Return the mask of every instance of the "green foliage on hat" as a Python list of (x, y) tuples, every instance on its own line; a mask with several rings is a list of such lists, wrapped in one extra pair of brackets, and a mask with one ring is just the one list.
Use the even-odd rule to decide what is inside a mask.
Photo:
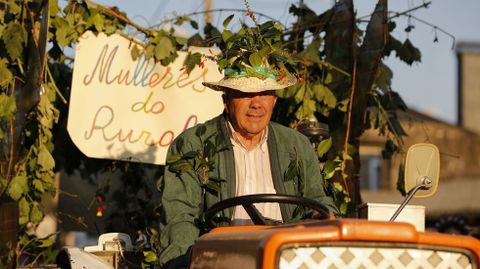
[(272, 21), (268, 21), (259, 25), (251, 14), (250, 16), (254, 22), (254, 26), (249, 26), (243, 21), (241, 27), (238, 31), (234, 32), (227, 29), (228, 26), (234, 15), (230, 15), (223, 23), (224, 29), (221, 40), (217, 44), (223, 52), (215, 58), (219, 66), (219, 70), (224, 71), (226, 76), (239, 77), (248, 76), (262, 79), (271, 78), (275, 80), (281, 80), (283, 76), (295, 71), (292, 65), (292, 60), (288, 52), (284, 49), (282, 37), (283, 30), (280, 24)]
[[(221, 53), (215, 56), (205, 55), (200, 55), (197, 53), (189, 54), (183, 63), (189, 73), (196, 65), (201, 66), (201, 63), (207, 59), (214, 60), (217, 64), (220, 72), (224, 72), (225, 76), (230, 77), (256, 77), (262, 79), (270, 78), (278, 81), (295, 72), (294, 65), (294, 60), (287, 50), (283, 38), (284, 30), (279, 22), (267, 21), (259, 25), (251, 11), (245, 15), (250, 18), (252, 22), (242, 21), (239, 30), (234, 30), (228, 27), (234, 18), (234, 14), (227, 17), (223, 22), (223, 31), (221, 32), (211, 24), (207, 24), (204, 29), (205, 39), (198, 34), (191, 37), (187, 42), (187, 46), (215, 46), (219, 48)], [(189, 20), (184, 19), (177, 22), (180, 24)]]

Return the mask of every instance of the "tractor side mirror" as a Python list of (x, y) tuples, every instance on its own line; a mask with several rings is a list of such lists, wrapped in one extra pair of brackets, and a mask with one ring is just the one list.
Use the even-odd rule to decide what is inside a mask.
[(413, 145), (408, 149), (405, 164), (405, 191), (409, 193), (419, 186), (419, 190), (414, 193), (414, 198), (419, 198), (430, 197), (436, 192), (439, 180), (440, 160), (439, 150), (435, 145), (431, 144), (422, 143)]
[(419, 198), (432, 196), (436, 191), (438, 184), (440, 165), (440, 160), (438, 148), (432, 144), (421, 143), (413, 145), (408, 149), (405, 162), (405, 190), (407, 194), (405, 199), (389, 221), (394, 221), (403, 209), (413, 197)]

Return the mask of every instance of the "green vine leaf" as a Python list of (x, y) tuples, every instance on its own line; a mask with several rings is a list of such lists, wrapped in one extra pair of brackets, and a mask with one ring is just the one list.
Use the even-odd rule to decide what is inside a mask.
[(75, 30), (71, 27), (66, 19), (60, 17), (56, 17), (55, 21), (52, 23), (56, 26), (55, 38), (58, 43), (62, 48), (70, 44), (71, 40), (71, 37), (74, 31)]
[(310, 99), (305, 99), (300, 107), (295, 114), (295, 116), (299, 119), (308, 118), (312, 118), (314, 117), (314, 113), (316, 110), (316, 104), (314, 100)]
[(39, 193), (44, 193), (45, 191), (44, 184), (41, 180), (35, 179), (33, 181), (33, 185), (37, 191), (41, 192)]
[(321, 39), (315, 39), (311, 44), (306, 47), (306, 50), (303, 51), (302, 56), (309, 61), (312, 61), (316, 63), (320, 63), (321, 61), (319, 54), (320, 47), (322, 44), (323, 43)]
[(295, 163), (295, 162), (292, 161), (289, 165), (285, 173), (284, 180), (286, 182), (294, 180), (295, 176), (296, 176), (297, 170)]
[(7, 53), (9, 57), (12, 61), (15, 61), (22, 58), (23, 51), (26, 44), (27, 38), (27, 33), (23, 26), (12, 20), (12, 22), (7, 23), (4, 29), (1, 37), (4, 42)]
[(194, 151), (191, 151), (187, 152), (181, 156), (180, 155), (181, 160), (182, 158), (187, 159), (189, 159), (194, 158), (198, 156), (198, 152)]
[(93, 24), (98, 32), (101, 32), (104, 28), (105, 24), (105, 20), (104, 17), (101, 16), (101, 14), (97, 13), (87, 19), (89, 20), (86, 22), (89, 24)]
[(33, 202), (32, 205), (30, 212), (30, 221), (34, 223), (34, 224), (38, 224), (42, 220), (44, 215), (42, 209), (41, 211), (40, 204), (37, 202)]
[(0, 120), (12, 118), (15, 114), (17, 109), (16, 106), (15, 98), (14, 96), (10, 96), (3, 93), (1, 93), (0, 96)]
[(8, 2), (8, 8), (9, 8), (11, 13), (16, 14), (20, 14), (22, 10), (21, 9), (22, 7), (21, 2), (13, 1), (1, 1), (4, 2)]
[(184, 172), (193, 171), (193, 168), (191, 163), (186, 160), (182, 159), (179, 160), (169, 164), (169, 170), (175, 173), (179, 173)]
[(24, 196), (19, 202), (18, 206), (19, 210), (19, 223), (20, 225), (24, 225), (28, 223), (29, 219), (30, 211), (30, 207), (29, 203)]
[(49, 2), (49, 14), (54, 15), (58, 14), (60, 11), (60, 9), (57, 1), (53, 1)]
[(193, 169), (194, 170), (196, 171), (200, 169), (202, 165), (202, 161), (201, 160), (197, 158), (197, 159), (194, 160)]
[(189, 39), (179, 36), (175, 36), (175, 41), (179, 44), (183, 46), (183, 45), (187, 44), (188, 40)]
[[(3, 58), (1, 58), (0, 61), (0, 87), (4, 88), (8, 86), (11, 83), (13, 76), (11, 72), (8, 68), (8, 63), (7, 59)], [(0, 113), (3, 113), (3, 110), (0, 110)]]
[(320, 158), (321, 158), (329, 151), (332, 146), (332, 138), (330, 137), (327, 139), (325, 139), (320, 142), (317, 148), (317, 153)]
[(336, 107), (337, 103), (337, 99), (330, 89), (325, 86), (326, 85), (320, 83), (318, 84), (313, 85), (313, 90), (315, 99), (324, 103), (327, 107), (331, 109)]
[(331, 108), (334, 108), (336, 106), (337, 102), (337, 100), (335, 96), (329, 89), (325, 87), (324, 89), (325, 89), (324, 101), (327, 106)]
[(179, 154), (173, 154), (171, 155), (167, 158), (166, 163), (169, 164), (173, 163), (182, 159), (181, 155)]
[(340, 204), (339, 210), (342, 215), (345, 215), (347, 212), (348, 207), (348, 203), (344, 202)]
[(345, 99), (339, 102), (338, 103), (338, 107), (337, 107), (339, 111), (344, 112), (344, 113), (347, 112), (349, 101), (349, 99)]
[(376, 83), (377, 87), (383, 91), (384, 93), (388, 92), (388, 91), (390, 88), (391, 82), (392, 84), (393, 73), (390, 68), (386, 65), (382, 63), (380, 65), (380, 74), (376, 81)]
[(11, 181), (9, 185), (9, 187), (7, 191), (8, 194), (13, 200), (18, 201), (22, 196), (28, 192), (28, 178), (24, 175), (16, 175)]
[(295, 94), (294, 97), (295, 102), (297, 103), (301, 103), (303, 100), (306, 93), (306, 86), (307, 85), (303, 84), (298, 89)]
[(284, 181), (286, 182), (295, 180), (296, 177), (298, 181), (298, 186), (295, 186), (297, 195), (302, 195), (303, 183), (303, 179), (301, 175), (302, 165), (302, 163), (298, 157), (296, 148), (294, 148), (295, 154), (291, 160), (288, 166), (284, 176)]
[(41, 243), (39, 246), (39, 247), (46, 248), (52, 246), (56, 241), (54, 237), (52, 236), (48, 237), (47, 239), (41, 240), (40, 239)]
[(107, 24), (109, 25), (105, 26), (105, 28), (104, 32), (108, 35), (114, 34), (117, 30), (118, 29), (115, 25)]
[(191, 27), (194, 29), (198, 29), (198, 23), (190, 18), (191, 17), (185, 16), (180, 16), (176, 18), (175, 25), (179, 25), (180, 26), (184, 24), (182, 23), (189, 22)]
[(252, 53), (249, 57), (249, 61), (251, 66), (261, 66), (262, 64), (262, 57), (259, 52), (254, 52), (256, 53)]
[(152, 263), (156, 261), (157, 261), (158, 257), (157, 257), (156, 253), (155, 253), (152, 251), (144, 251), (143, 253), (144, 257), (144, 261), (148, 263)]
[(217, 194), (220, 192), (220, 187), (218, 183), (210, 181), (208, 181), (206, 185), (206, 189), (212, 193), (216, 195)]
[(132, 49), (130, 51), (132, 59), (132, 60), (136, 60), (142, 55), (142, 51), (137, 45), (133, 45)]
[(183, 64), (186, 68), (187, 73), (189, 73), (200, 63), (202, 58), (202, 54), (198, 53), (199, 52), (193, 53), (189, 52), (186, 57)]
[[(227, 42), (233, 35), (233, 33), (232, 32), (228, 30), (224, 30), (222, 33), (222, 38), (224, 42)], [(229, 43), (232, 45), (233, 45), (233, 43)]]
[(331, 179), (334, 175), (337, 170), (339, 170), (339, 168), (335, 161), (329, 160), (327, 160), (323, 169), (324, 177), (324, 179)]
[(232, 14), (228, 16), (223, 22), (223, 27), (226, 28), (227, 28), (228, 25), (234, 17), (234, 14)]
[(226, 180), (214, 177), (210, 177), (209, 180), (217, 183), (226, 182)]
[(206, 133), (206, 129), (207, 130), (205, 125), (202, 125), (198, 126), (198, 127), (195, 132), (195, 135), (200, 138)]
[(38, 160), (37, 162), (43, 169), (44, 170), (52, 170), (55, 166), (55, 161), (52, 156), (51, 154), (46, 147), (43, 144), (39, 146)]
[(171, 39), (165, 36), (161, 37), (158, 43), (155, 47), (155, 58), (158, 60), (163, 60), (170, 56), (171, 54), (175, 53), (175, 48), (172, 43)]
[(196, 151), (190, 150), (192, 151), (187, 152), (181, 156), (180, 155), (180, 159), (192, 159), (198, 156), (198, 152)]
[(344, 190), (343, 186), (341, 186), (343, 185), (337, 182), (334, 182), (333, 184), (335, 188), (338, 192), (343, 192)]
[(204, 144), (204, 154), (207, 160), (213, 156), (217, 151), (216, 147), (212, 141), (208, 140), (206, 140)]
[(292, 214), (294, 220), (295, 219), (299, 219), (305, 216), (306, 215), (306, 211), (304, 206), (301, 205), (297, 205), (294, 210)]
[(407, 38), (400, 49), (397, 52), (398, 57), (403, 61), (408, 64), (411, 65), (415, 62), (420, 62), (421, 60), (421, 53), (418, 48), (414, 47), (410, 40)]

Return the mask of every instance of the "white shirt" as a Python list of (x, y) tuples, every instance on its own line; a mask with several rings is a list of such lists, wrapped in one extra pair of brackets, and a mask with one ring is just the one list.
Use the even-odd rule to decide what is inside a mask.
[[(239, 196), (253, 194), (276, 193), (273, 182), (271, 170), (267, 140), (268, 129), (265, 129), (259, 144), (252, 149), (248, 150), (242, 144), (238, 138), (239, 134), (235, 132), (231, 124), (227, 121), (230, 139), (233, 145), (234, 158), (235, 162), (236, 185), (235, 196)], [(277, 203), (260, 203), (255, 205), (260, 212), (266, 217), (271, 219), (282, 220), (280, 208)], [(237, 206), (234, 210), (233, 219), (233, 225), (248, 225), (253, 224), (245, 210), (241, 206)]]

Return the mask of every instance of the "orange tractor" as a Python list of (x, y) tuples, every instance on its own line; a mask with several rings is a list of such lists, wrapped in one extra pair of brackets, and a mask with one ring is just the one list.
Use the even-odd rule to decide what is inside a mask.
[[(418, 144), (411, 147), (407, 154), (405, 166), (405, 186), (408, 193), (405, 200), (391, 216), (385, 216), (387, 221), (378, 221), (355, 219), (321, 220), (289, 225), (271, 226), (260, 225), (216, 228), (199, 238), (193, 247), (190, 259), (190, 269), (248, 268), (269, 269), (306, 268), (480, 268), (480, 241), (472, 237), (419, 231), (418, 225), (394, 221), (412, 197), (428, 197), (436, 191), (439, 174), (439, 153), (437, 148), (430, 144)], [(322, 205), (315, 205), (314, 201), (274, 195), (256, 195), (245, 197), (236, 197), (221, 202), (206, 212), (206, 219), (210, 222), (215, 213), (230, 206), (243, 205), (255, 224), (266, 224), (265, 220), (252, 205), (256, 202), (291, 202), (322, 211)], [(415, 223), (413, 214), (410, 222)]]

